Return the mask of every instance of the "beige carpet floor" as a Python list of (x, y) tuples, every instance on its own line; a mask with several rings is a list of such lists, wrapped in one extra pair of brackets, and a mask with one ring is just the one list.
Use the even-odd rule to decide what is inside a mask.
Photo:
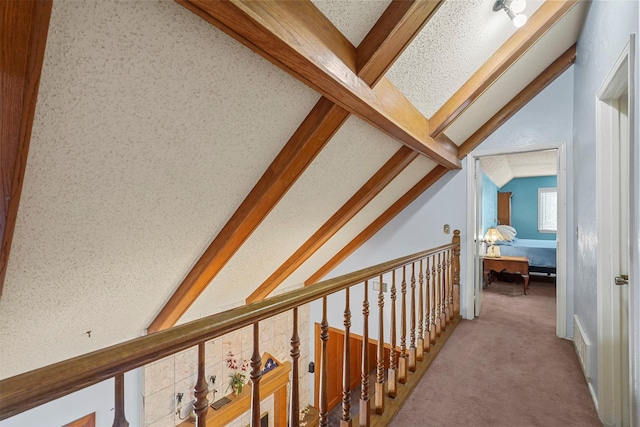
[(472, 426), (477, 427), (500, 426), (518, 427), (539, 426), (551, 427), (570, 426), (601, 426), (571, 341), (560, 339), (555, 336), (555, 284), (535, 282), (530, 283), (528, 295), (522, 295), (522, 282), (508, 283), (494, 282), (485, 291), (481, 316), (473, 321), (462, 321), (391, 425), (399, 427), (410, 426)]

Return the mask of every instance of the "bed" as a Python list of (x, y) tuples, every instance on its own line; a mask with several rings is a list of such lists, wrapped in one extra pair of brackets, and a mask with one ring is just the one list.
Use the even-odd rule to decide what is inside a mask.
[(529, 258), (529, 271), (539, 273), (556, 274), (556, 262), (557, 242), (554, 240), (539, 240), (514, 238), (510, 241), (500, 241), (495, 243), (499, 246), (500, 254), (504, 256), (524, 256)]

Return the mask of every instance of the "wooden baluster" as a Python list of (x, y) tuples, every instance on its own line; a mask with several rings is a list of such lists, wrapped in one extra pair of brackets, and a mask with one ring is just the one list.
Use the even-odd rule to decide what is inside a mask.
[(419, 276), (419, 289), (418, 318), (418, 322), (417, 345), (416, 344), (417, 350), (416, 355), (417, 361), (423, 361), (424, 345), (423, 325), (424, 313), (424, 306), (423, 283), (424, 285), (423, 276), (423, 261), (421, 258), (420, 263)]
[(447, 287), (448, 291), (447, 296), (447, 309), (448, 317), (447, 322), (450, 323), (453, 318), (453, 291), (452, 268), (452, 251), (448, 249), (447, 254)]
[(194, 409), (196, 416), (196, 423), (197, 427), (206, 427), (206, 415), (208, 411), (208, 403), (207, 395), (209, 391), (205, 371), (205, 342), (198, 344), (198, 365), (197, 381), (194, 390), (194, 394), (195, 400), (194, 405)]
[(350, 412), (351, 406), (351, 378), (350, 367), (351, 363), (350, 348), (350, 330), (351, 322), (350, 299), (350, 288), (345, 288), (344, 328), (345, 332), (344, 337), (343, 362), (343, 376), (342, 407), (342, 417), (340, 423), (341, 427), (351, 427), (352, 423)]
[(124, 373), (120, 373), (115, 376), (115, 410), (114, 416), (113, 427), (128, 427), (129, 425), (128, 421), (126, 420), (124, 406)]
[(251, 419), (251, 427), (260, 427), (261, 422), (260, 420), (261, 416), (260, 405), (260, 390), (261, 368), (261, 356), (259, 350), (259, 322), (255, 322), (253, 325), (253, 351), (250, 364), (252, 369), (250, 375), (252, 383)]
[(445, 308), (444, 313), (445, 311), (445, 324), (449, 324), (451, 319), (450, 314), (449, 302), (450, 286), (450, 282), (449, 277), (450, 279), (449, 260), (449, 252), (448, 250), (443, 253), (443, 278), (445, 294), (444, 297), (445, 297), (444, 302)]
[(430, 282), (430, 273), (429, 256), (425, 260), (425, 302), (424, 335), (424, 341), (423, 339), (424, 347), (423, 346), (424, 351), (429, 352), (430, 350), (431, 321), (430, 320), (431, 313)]
[(328, 365), (327, 343), (329, 338), (327, 316), (327, 298), (323, 296), (322, 319), (320, 326), (321, 354), (320, 379), (319, 392), (319, 426), (328, 426), (328, 403), (327, 399), (328, 389)]
[(449, 300), (451, 317), (452, 321), (455, 317), (454, 296), (454, 284), (453, 286), (454, 281), (453, 278), (454, 274), (453, 269), (454, 271), (454, 260), (453, 249), (451, 249), (450, 252), (450, 259), (449, 257), (450, 267), (449, 269), (450, 273), (450, 302)]
[[(441, 331), (446, 331), (446, 318), (445, 314), (446, 306), (446, 296), (445, 281), (444, 260), (444, 254), (441, 252), (439, 256), (438, 274), (440, 282), (440, 311), (439, 318), (441, 325)], [(439, 258), (441, 254), (443, 258)]]
[(431, 305), (430, 328), (430, 337), (431, 345), (435, 344), (437, 336), (436, 318), (437, 302), (437, 293), (436, 270), (436, 257), (434, 253), (431, 258), (431, 289), (432, 293), (431, 296)]
[(370, 424), (370, 411), (369, 388), (369, 344), (368, 321), (369, 313), (368, 290), (368, 281), (365, 281), (364, 286), (364, 291), (363, 308), (362, 312), (363, 316), (363, 330), (362, 353), (361, 387), (361, 393), (359, 409), (359, 427), (368, 427)]
[(380, 415), (384, 413), (384, 402), (385, 398), (384, 387), (385, 378), (384, 365), (384, 305), (383, 282), (383, 275), (379, 275), (379, 281), (380, 285), (378, 293), (379, 323), (378, 327), (379, 329), (377, 349), (377, 366), (375, 390), (375, 398), (374, 402), (375, 406), (375, 412)]
[(410, 305), (411, 303), (410, 320), (410, 331), (409, 354), (409, 359), (408, 368), (410, 372), (415, 372), (416, 368), (416, 337), (415, 333), (416, 327), (416, 305), (415, 290), (416, 286), (415, 271), (415, 263), (412, 263), (411, 288)]
[(391, 342), (390, 357), (388, 375), (388, 396), (394, 399), (397, 395), (398, 370), (397, 365), (396, 338), (396, 301), (397, 297), (396, 294), (395, 269), (392, 274), (390, 297), (391, 299), (391, 311), (390, 338)]
[(293, 330), (290, 342), (291, 346), (290, 354), (292, 363), (291, 386), (289, 412), (289, 427), (299, 427), (299, 415), (300, 411), (299, 400), (299, 373), (300, 341), (298, 330), (298, 309), (297, 307), (293, 309)]
[(458, 317), (460, 314), (460, 247), (460, 230), (454, 230), (454, 236), (451, 243), (457, 244), (453, 252), (454, 261), (453, 259), (453, 297), (454, 313), (454, 317)]
[(433, 269), (438, 272), (436, 276), (434, 272), (434, 276), (435, 280), (434, 283), (436, 303), (435, 307), (434, 320), (436, 328), (436, 337), (440, 337), (442, 332), (440, 318), (442, 298), (441, 297), (441, 291), (440, 262), (441, 264), (440, 256), (439, 252), (437, 256), (437, 261), (434, 265)]
[(406, 341), (406, 294), (407, 290), (406, 279), (406, 266), (403, 266), (401, 288), (402, 299), (401, 304), (401, 328), (400, 351), (398, 372), (399, 370), (398, 379), (399, 383), (405, 384), (407, 380), (407, 364)]

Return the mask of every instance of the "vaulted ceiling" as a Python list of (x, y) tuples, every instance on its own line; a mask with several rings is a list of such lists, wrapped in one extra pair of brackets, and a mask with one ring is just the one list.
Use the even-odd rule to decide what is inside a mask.
[[(140, 335), (145, 328), (153, 331), (267, 296), (272, 292), (316, 282), (448, 171), (460, 168), (461, 159), (572, 64), (586, 1), (528, 2), (529, 23), (516, 31), (505, 14), (492, 12), (492, 0), (399, 1), (335, 0), (262, 2), (195, 0), (136, 2), (54, 0), (51, 15), (27, 162), (25, 147), (2, 135), (3, 150), (17, 154), (8, 164), (18, 172), (2, 182), (5, 202), (1, 269), (5, 279), (0, 311), (20, 320), (22, 331), (0, 326), (1, 342), (30, 354), (47, 341), (60, 350), (3, 365), (2, 377)], [(11, 121), (20, 129), (30, 128), (28, 112)], [(19, 339), (26, 334), (37, 338), (32, 352)], [(94, 331), (92, 340), (81, 340), (87, 330)], [(39, 310), (43, 304), (57, 310)]]

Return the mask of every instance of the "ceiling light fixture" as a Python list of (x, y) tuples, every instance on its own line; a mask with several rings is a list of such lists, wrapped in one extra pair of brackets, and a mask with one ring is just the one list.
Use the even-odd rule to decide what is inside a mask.
[(493, 11), (498, 12), (496, 11), (504, 10), (512, 21), (515, 27), (522, 27), (527, 21), (527, 16), (521, 13), (525, 9), (526, 5), (526, 0), (496, 0), (496, 1), (493, 7)]

